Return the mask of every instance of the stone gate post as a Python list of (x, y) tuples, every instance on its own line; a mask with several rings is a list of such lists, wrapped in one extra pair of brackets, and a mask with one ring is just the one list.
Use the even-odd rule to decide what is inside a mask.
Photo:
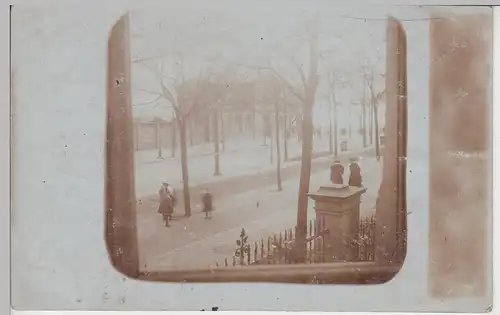
[(307, 194), (315, 203), (316, 220), (325, 224), (322, 226), (330, 231), (324, 238), (325, 246), (325, 262), (346, 261), (352, 261), (356, 255), (352, 241), (356, 238), (359, 229), (361, 196), (368, 189), (343, 185), (331, 184), (321, 186), (317, 192)]

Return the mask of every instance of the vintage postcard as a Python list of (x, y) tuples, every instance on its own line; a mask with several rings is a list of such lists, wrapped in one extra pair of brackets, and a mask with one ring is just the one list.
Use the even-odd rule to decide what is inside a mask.
[[(493, 12), (491, 8), (392, 6), (355, 7), (320, 1), (272, 1), (261, 7), (249, 2), (219, 0), (117, 5), (97, 13), (84, 4), (64, 6), (58, 12), (48, 8), (12, 7), (12, 65), (13, 159), (12, 258), (14, 307), (21, 309), (46, 308), (144, 310), (196, 310), (213, 307), (224, 310), (485, 311), (491, 306), (492, 290), (492, 76)], [(238, 302), (235, 292), (243, 292), (258, 304)], [(297, 298), (307, 291), (317, 296), (309, 302)], [(372, 297), (360, 304), (354, 296), (365, 292)], [(23, 294), (27, 290), (38, 296)]]

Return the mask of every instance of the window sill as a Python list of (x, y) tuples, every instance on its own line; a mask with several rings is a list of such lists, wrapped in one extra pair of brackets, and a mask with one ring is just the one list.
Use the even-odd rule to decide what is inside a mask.
[(401, 263), (385, 264), (381, 264), (374, 262), (351, 262), (346, 263), (305, 264), (289, 265), (261, 265), (249, 266), (221, 267), (210, 269), (184, 270), (178, 271), (163, 271), (141, 272), (137, 280), (160, 282), (266, 282), (299, 283), (344, 284), (377, 284), (384, 283), (392, 279), (402, 267)]

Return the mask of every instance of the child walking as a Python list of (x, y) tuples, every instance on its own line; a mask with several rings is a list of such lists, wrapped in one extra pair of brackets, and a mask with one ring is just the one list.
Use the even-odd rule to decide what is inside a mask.
[(212, 214), (213, 208), (213, 198), (212, 194), (207, 190), (209, 189), (205, 189), (202, 195), (202, 207), (203, 207), (202, 211), (205, 212), (205, 219), (211, 219), (212, 217), (211, 212)]

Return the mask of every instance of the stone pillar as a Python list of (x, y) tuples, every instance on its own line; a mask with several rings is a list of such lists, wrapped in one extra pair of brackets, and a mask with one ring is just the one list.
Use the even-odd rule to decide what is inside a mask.
[(331, 184), (321, 186), (317, 192), (308, 194), (309, 197), (315, 201), (316, 220), (321, 223), (321, 228), (326, 228), (330, 232), (324, 237), (325, 247), (325, 262), (346, 261), (352, 261), (356, 256), (355, 252), (356, 248), (352, 246), (352, 241), (356, 238), (359, 228), (361, 195), (368, 189), (343, 185)]

